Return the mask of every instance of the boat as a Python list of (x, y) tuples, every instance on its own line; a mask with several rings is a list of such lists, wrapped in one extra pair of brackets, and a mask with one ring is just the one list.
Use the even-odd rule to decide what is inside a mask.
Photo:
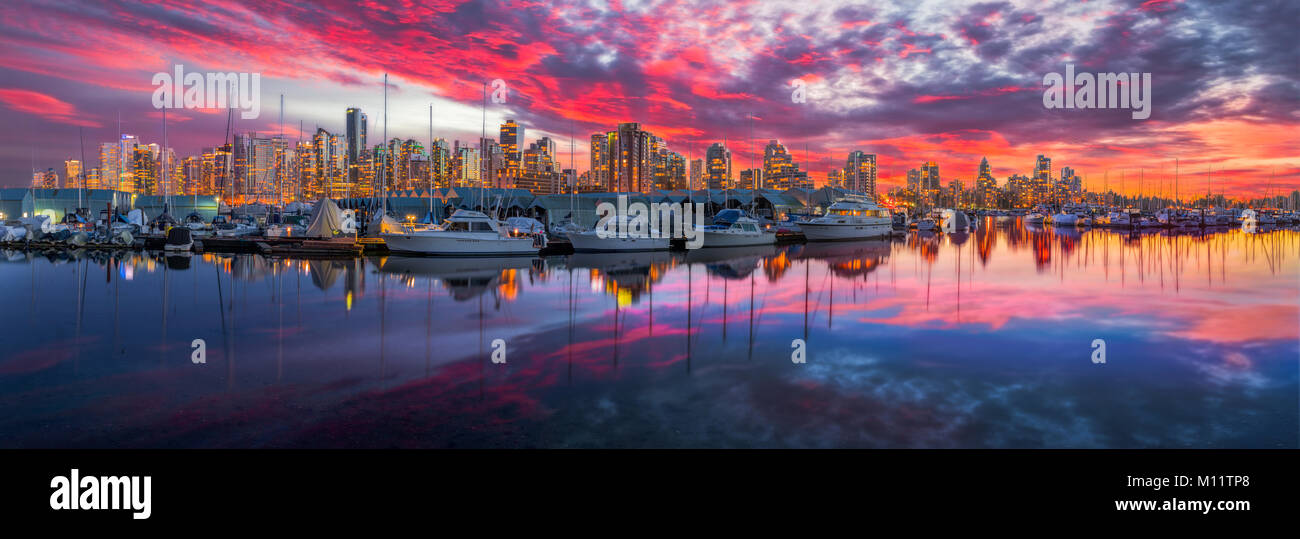
[(801, 230), (808, 241), (849, 240), (865, 239), (890, 235), (892, 228), (892, 218), (889, 211), (882, 208), (866, 197), (849, 197), (832, 204), (824, 215), (800, 224)]
[(576, 252), (607, 252), (668, 250), (671, 239), (643, 221), (639, 228), (643, 228), (645, 232), (636, 234), (628, 233), (618, 234), (619, 230), (630, 231), (635, 220), (627, 216), (621, 216), (597, 225), (606, 227), (606, 231), (602, 233), (596, 229), (569, 233), (568, 238)]
[(909, 224), (909, 229), (920, 231), (934, 231), (938, 226), (933, 218), (925, 217), (914, 221)]
[(776, 238), (776, 233), (762, 230), (758, 221), (747, 216), (741, 216), (734, 219), (728, 224), (716, 224), (702, 228), (703, 238), (703, 247), (732, 247), (775, 244)]
[(944, 233), (967, 232), (973, 230), (973, 223), (965, 213), (959, 210), (945, 209), (940, 212), (940, 227)]
[(232, 221), (227, 222), (221, 217), (214, 218), (213, 227), (216, 235), (220, 237), (241, 237), (255, 235), (259, 232), (259, 228), (251, 218), (247, 217), (240, 217), (236, 218)]
[(1079, 219), (1079, 215), (1071, 211), (1063, 210), (1049, 216), (1048, 221), (1054, 226), (1075, 226)]
[(1115, 228), (1129, 228), (1131, 225), (1130, 217), (1127, 212), (1117, 211), (1112, 211), (1107, 214), (1102, 223), (1105, 226)]
[(402, 253), (449, 256), (523, 255), (536, 255), (545, 244), (545, 235), (512, 235), (495, 220), (478, 211), (460, 209), (445, 220), (442, 226), (434, 229), (397, 233), (380, 233), (390, 251)]
[(187, 227), (175, 226), (168, 230), (164, 246), (164, 250), (168, 252), (187, 252), (191, 250), (193, 246), (193, 239), (191, 229)]

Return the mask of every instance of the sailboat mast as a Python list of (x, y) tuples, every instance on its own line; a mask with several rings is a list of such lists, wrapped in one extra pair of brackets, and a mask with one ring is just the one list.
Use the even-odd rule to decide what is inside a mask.
[(389, 155), (391, 150), (387, 135), (388, 85), (387, 81), (388, 77), (386, 73), (384, 75), (384, 89), (383, 134), (384, 154), (383, 173), (380, 179), (382, 196), (381, 207), (382, 211), (381, 217), (381, 221), (387, 213), (387, 176), (389, 168)]

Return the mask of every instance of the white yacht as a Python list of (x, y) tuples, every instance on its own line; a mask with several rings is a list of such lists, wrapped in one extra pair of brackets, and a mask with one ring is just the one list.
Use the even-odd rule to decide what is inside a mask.
[[(669, 249), (670, 237), (660, 234), (659, 230), (651, 228), (648, 223), (641, 223), (642, 232), (633, 232), (634, 218), (622, 216), (606, 223), (608, 232), (603, 238), (596, 229), (579, 232), (571, 232), (566, 235), (576, 252), (656, 251)], [(621, 235), (619, 230), (627, 231)]]
[(703, 247), (731, 247), (775, 244), (776, 238), (776, 233), (762, 230), (756, 220), (742, 215), (729, 224), (717, 224), (702, 228), (703, 238)]
[(850, 197), (832, 204), (824, 215), (799, 224), (807, 240), (812, 241), (841, 240), (853, 240), (887, 236), (892, 232), (892, 219), (889, 211), (882, 208), (869, 199), (862, 197)]
[(390, 250), (395, 252), (431, 255), (472, 256), (493, 255), (536, 255), (545, 244), (545, 238), (541, 236), (513, 236), (500, 226), (498, 222), (481, 212), (461, 209), (445, 220), (444, 224), (438, 228), (400, 233), (388, 233), (380, 234)]

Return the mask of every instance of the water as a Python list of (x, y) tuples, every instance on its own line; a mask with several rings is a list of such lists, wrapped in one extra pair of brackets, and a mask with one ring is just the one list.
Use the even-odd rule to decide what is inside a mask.
[[(0, 289), (0, 447), (1296, 447), (1300, 442), (1297, 360), (1300, 356), (1300, 231), (1124, 234), (990, 225), (975, 234), (717, 251), (514, 259), (440, 259), (278, 260), (252, 255), (207, 255), (168, 260), (158, 254), (55, 256), (5, 252)], [(793, 340), (806, 342), (806, 364), (792, 363)], [(193, 340), (206, 341), (206, 363), (192, 363)], [(1092, 362), (1094, 338), (1105, 340), (1105, 364)], [(492, 362), (495, 339), (504, 342), (504, 363)]]

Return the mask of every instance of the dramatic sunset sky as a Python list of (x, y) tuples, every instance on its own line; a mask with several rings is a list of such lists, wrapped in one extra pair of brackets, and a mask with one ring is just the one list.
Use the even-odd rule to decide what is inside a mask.
[[(632, 120), (667, 139), (672, 149), (699, 157), (707, 144), (726, 138), (736, 154), (736, 170), (750, 166), (748, 115), (752, 112), (756, 152), (772, 137), (787, 144), (821, 184), (828, 169), (842, 166), (848, 150), (878, 153), (884, 186), (900, 184), (906, 171), (929, 159), (938, 160), (943, 178), (973, 179), (980, 158), (987, 155), (1000, 182), (1012, 173), (1028, 173), (1040, 152), (1086, 176), (1086, 187), (1100, 190), (1106, 171), (1110, 187), (1136, 193), (1139, 169), (1145, 168), (1143, 192), (1170, 192), (1175, 158), (1180, 160), (1182, 190), (1205, 190), (1206, 167), (1212, 167), (1213, 191), (1234, 195), (1288, 192), (1300, 186), (1300, 61), (1295, 40), (1300, 4), (1292, 0), (1238, 2), (1120, 1), (916, 2), (723, 1), (393, 2), (146, 2), (10, 1), (0, 9), (0, 186), (27, 186), (33, 167), (62, 169), (62, 160), (79, 157), (78, 128), (84, 128), (86, 154), (97, 167), (96, 146), (123, 131), (160, 144), (163, 115), (151, 106), (152, 76), (182, 63), (187, 71), (258, 72), (263, 75), (261, 118), (237, 121), (236, 130), (277, 132), (280, 94), (285, 95), (285, 132), (296, 137), (298, 124), (343, 132), (345, 107), (358, 105), (370, 115), (370, 144), (378, 143), (382, 129), (382, 75), (391, 76), (388, 135), (427, 140), (429, 104), (434, 106), (434, 137), (471, 140), (479, 136), (482, 83), (500, 78), (511, 87), (506, 103), (487, 107), (488, 133), (509, 116), (526, 126), (529, 142), (544, 134), (556, 140), (567, 168), (570, 133), (575, 137), (575, 168), (586, 171), (589, 134)], [(1046, 110), (1042, 104), (1044, 73), (1064, 71), (1066, 62), (1088, 72), (1151, 72), (1154, 98), (1150, 120), (1132, 120), (1128, 110)], [(225, 111), (176, 110), (168, 112), (168, 140), (182, 157), (224, 141)], [(792, 79), (807, 81), (807, 103), (792, 103)]]

